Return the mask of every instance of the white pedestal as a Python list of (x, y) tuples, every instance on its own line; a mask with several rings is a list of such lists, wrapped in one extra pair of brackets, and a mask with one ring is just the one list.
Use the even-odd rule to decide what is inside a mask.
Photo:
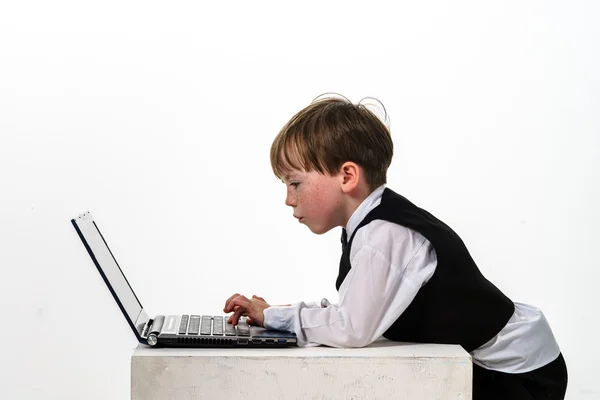
[(324, 347), (277, 349), (156, 349), (140, 346), (134, 351), (131, 361), (131, 400), (202, 399), (352, 399), (453, 399), (470, 400), (472, 396), (472, 367), (470, 355), (459, 346), (447, 345), (398, 343), (380, 339), (368, 347), (357, 349), (339, 349)]

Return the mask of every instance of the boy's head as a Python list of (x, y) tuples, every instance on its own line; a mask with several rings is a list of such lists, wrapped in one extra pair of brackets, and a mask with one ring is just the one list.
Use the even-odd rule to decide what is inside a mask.
[(346, 99), (334, 98), (323, 98), (315, 101), (295, 115), (281, 130), (273, 142), (271, 149), (271, 165), (276, 176), (281, 179), (292, 170), (316, 171), (322, 174), (335, 175), (343, 163), (350, 161), (355, 163), (363, 169), (366, 181), (373, 190), (386, 182), (386, 174), (393, 155), (393, 144), (389, 130), (379, 118), (362, 104), (353, 104)]
[[(392, 158), (393, 148), (390, 132), (384, 123), (363, 104), (353, 104), (346, 99), (334, 98), (323, 98), (315, 101), (292, 117), (275, 138), (271, 148), (271, 165), (276, 176), (284, 181), (289, 188), (286, 203), (295, 208), (295, 217), (303, 217), (299, 222), (305, 222), (314, 233), (322, 233), (336, 226), (345, 226), (351, 213), (370, 192), (386, 182), (386, 174)], [(310, 215), (297, 215), (296, 210), (301, 204), (304, 208), (301, 213)]]

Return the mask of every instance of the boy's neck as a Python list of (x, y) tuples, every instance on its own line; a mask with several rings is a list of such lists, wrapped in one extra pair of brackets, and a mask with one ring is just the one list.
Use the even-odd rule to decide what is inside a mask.
[(347, 193), (346, 202), (344, 206), (343, 215), (343, 222), (342, 227), (346, 228), (349, 220), (354, 213), (367, 197), (375, 190), (367, 186), (358, 187), (351, 192)]

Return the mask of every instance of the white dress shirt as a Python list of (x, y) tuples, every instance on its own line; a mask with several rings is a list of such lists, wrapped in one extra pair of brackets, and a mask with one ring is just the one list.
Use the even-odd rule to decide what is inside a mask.
[[(433, 276), (437, 263), (436, 253), (430, 242), (418, 232), (398, 224), (381, 220), (374, 220), (357, 231), (352, 243), (350, 261), (352, 267), (339, 288), (339, 302), (323, 308), (320, 303), (297, 303), (290, 306), (274, 306), (264, 310), (264, 323), (267, 328), (287, 331), (296, 333), (299, 346), (363, 347), (378, 339), (408, 307), (421, 287)], [(504, 328), (491, 340), (471, 353), (474, 363), (488, 369), (511, 373), (523, 373), (539, 368), (554, 360), (561, 353), (548, 324), (540, 309), (515, 302), (515, 312)], [(385, 185), (384, 184), (371, 193), (354, 212), (346, 226), (348, 238), (371, 210), (380, 204)]]

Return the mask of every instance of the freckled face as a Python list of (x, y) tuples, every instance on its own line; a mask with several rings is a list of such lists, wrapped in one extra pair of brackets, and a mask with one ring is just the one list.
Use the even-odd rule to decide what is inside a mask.
[(305, 224), (313, 233), (322, 234), (343, 223), (342, 210), (342, 191), (340, 186), (339, 179), (334, 176), (324, 175), (314, 171), (310, 172), (293, 171), (284, 181), (287, 187), (287, 192), (285, 204), (293, 208), (295, 217), (299, 218), (299, 222)]

